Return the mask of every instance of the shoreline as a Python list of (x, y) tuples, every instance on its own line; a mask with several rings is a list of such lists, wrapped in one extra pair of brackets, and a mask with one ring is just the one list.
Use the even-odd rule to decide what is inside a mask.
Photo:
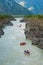
[(43, 49), (43, 18), (41, 19), (34, 18), (36, 19), (32, 18), (25, 18), (20, 21), (21, 22), (25, 22), (26, 23), (25, 27), (26, 27), (24, 34), (25, 32), (26, 39), (28, 39), (32, 40), (32, 44), (35, 45), (40, 48)]
[(2, 35), (4, 35), (3, 27), (4, 29), (5, 27), (6, 26), (13, 26), (13, 24), (9, 21), (13, 20), (17, 20), (13, 18), (6, 18), (4, 19), (0, 19), (0, 39)]

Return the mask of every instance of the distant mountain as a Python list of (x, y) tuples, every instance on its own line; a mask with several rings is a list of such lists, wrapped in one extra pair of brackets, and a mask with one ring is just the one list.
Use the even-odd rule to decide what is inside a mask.
[(25, 7), (28, 8), (33, 7), (33, 10), (30, 11), (33, 12), (35, 14), (43, 14), (43, 0), (24, 0), (26, 3)]
[(13, 0), (0, 0), (0, 14), (11, 14), (18, 15), (22, 15), (33, 14), (29, 11), (24, 7), (20, 5)]

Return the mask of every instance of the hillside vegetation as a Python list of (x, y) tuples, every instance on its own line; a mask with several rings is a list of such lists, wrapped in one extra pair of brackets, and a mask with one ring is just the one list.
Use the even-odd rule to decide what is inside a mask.
[(23, 17), (26, 18), (35, 18), (39, 19), (43, 18), (43, 15), (27, 15)]
[(14, 18), (13, 17), (12, 15), (4, 14), (0, 14), (0, 19), (10, 18)]

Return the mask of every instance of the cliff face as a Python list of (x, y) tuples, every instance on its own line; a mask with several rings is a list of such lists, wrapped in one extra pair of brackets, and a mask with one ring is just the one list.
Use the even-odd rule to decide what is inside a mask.
[(26, 27), (25, 34), (27, 39), (31, 39), (32, 40), (32, 44), (36, 45), (41, 48), (43, 48), (43, 19), (32, 19), (34, 18), (30, 19), (28, 18), (21, 21), (25, 21), (26, 23)]

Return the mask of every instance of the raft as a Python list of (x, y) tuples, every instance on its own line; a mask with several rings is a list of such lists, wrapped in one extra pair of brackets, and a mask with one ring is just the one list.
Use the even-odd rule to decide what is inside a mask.
[(23, 46), (27, 44), (25, 42), (21, 42), (21, 43), (19, 44)]
[(29, 50), (25, 50), (24, 53), (26, 55), (30, 55), (30, 54)]

